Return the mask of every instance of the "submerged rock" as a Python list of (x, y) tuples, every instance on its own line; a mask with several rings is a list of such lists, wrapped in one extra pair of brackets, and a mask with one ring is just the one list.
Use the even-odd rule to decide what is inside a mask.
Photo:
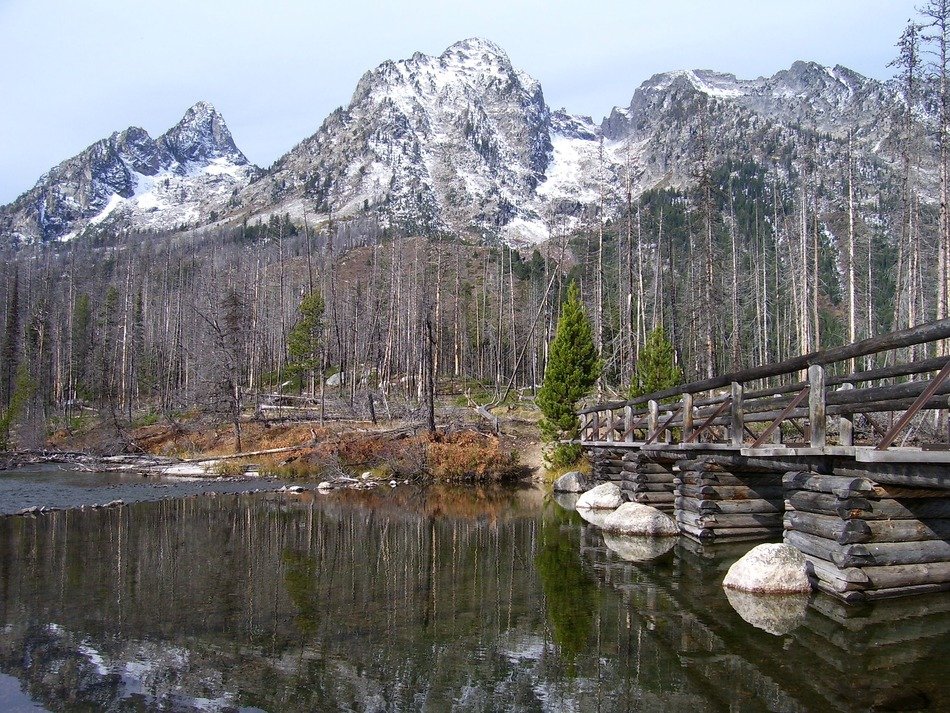
[(811, 588), (806, 569), (806, 560), (800, 551), (790, 545), (773, 543), (757, 545), (730, 567), (723, 581), (723, 588), (748, 592), (777, 594), (781, 593), (810, 592)]
[(606, 509), (613, 510), (619, 507), (622, 503), (622, 496), (620, 488), (613, 483), (604, 483), (585, 492), (578, 500), (576, 506), (578, 510), (589, 509)]
[(615, 534), (604, 531), (603, 536), (606, 546), (624, 560), (634, 562), (642, 562), (657, 558), (668, 552), (674, 547), (676, 540), (671, 537), (656, 537), (640, 535), (635, 536)]
[(552, 487), (554, 492), (559, 493), (582, 493), (590, 489), (591, 485), (590, 480), (583, 474), (578, 471), (571, 471), (564, 474), (555, 480)]
[(659, 537), (673, 537), (678, 535), (679, 531), (675, 522), (668, 516), (654, 507), (634, 502), (628, 502), (622, 504), (605, 519), (603, 529), (613, 533), (625, 535), (645, 535)]
[(752, 593), (729, 588), (725, 588), (725, 594), (730, 604), (743, 620), (756, 627), (773, 635), (780, 636), (788, 633), (801, 625), (807, 614), (809, 595), (805, 593), (773, 594)]

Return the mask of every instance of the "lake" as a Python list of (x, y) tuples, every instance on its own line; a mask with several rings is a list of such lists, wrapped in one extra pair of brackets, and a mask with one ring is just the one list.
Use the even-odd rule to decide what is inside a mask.
[(390, 490), (206, 495), (148, 501), (122, 506), (0, 518), (0, 710), (160, 710), (253, 711), (690, 711), (949, 710), (950, 699), (950, 595), (919, 597), (855, 609), (823, 597), (761, 606), (760, 601), (730, 603), (720, 586), (726, 568), (751, 545), (709, 548), (678, 538), (659, 548), (647, 542), (610, 538), (538, 490), (406, 486)]

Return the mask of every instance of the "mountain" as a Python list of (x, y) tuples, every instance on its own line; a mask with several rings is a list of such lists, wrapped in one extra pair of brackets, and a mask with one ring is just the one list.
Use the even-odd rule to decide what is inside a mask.
[(704, 69), (656, 74), (637, 88), (626, 108), (616, 108), (600, 122), (548, 107), (540, 83), (514, 67), (501, 47), (477, 37), (454, 44), (437, 57), (417, 53), (407, 60), (385, 62), (362, 76), (348, 105), (332, 112), (318, 129), (261, 173), (238, 150), (221, 116), (207, 103), (196, 104), (176, 126), (154, 141), (143, 129), (131, 128), (101, 141), (43, 176), (34, 188), (0, 211), (0, 236), (29, 240), (67, 239), (91, 223), (153, 230), (190, 228), (223, 219), (234, 222), (287, 213), (298, 221), (358, 218), (413, 234), (466, 234), (516, 244), (531, 244), (590, 222), (601, 204), (607, 212), (654, 186), (683, 186), (695, 181), (699, 155), (706, 150), (714, 161), (730, 156), (789, 173), (795, 160), (811, 151), (831, 173), (838, 172), (850, 141), (860, 170), (867, 178), (885, 180), (895, 159), (893, 115), (899, 100), (893, 87), (842, 68), (799, 62), (771, 77), (748, 80)]
[(76, 156), (63, 162), (41, 177), (33, 188), (0, 211), (0, 232), (5, 237), (27, 242), (69, 239), (82, 229), (106, 222), (142, 229), (169, 230), (205, 221), (210, 211), (223, 211), (236, 191), (246, 186), (260, 170), (250, 164), (235, 144), (223, 118), (210, 103), (200, 102), (189, 109), (178, 123), (157, 139), (153, 139), (143, 128), (132, 127), (97, 142)]

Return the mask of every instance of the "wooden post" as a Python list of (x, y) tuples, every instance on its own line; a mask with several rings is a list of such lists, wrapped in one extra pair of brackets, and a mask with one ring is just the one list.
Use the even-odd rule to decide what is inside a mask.
[(614, 442), (615, 438), (615, 427), (614, 414), (613, 410), (608, 410), (607, 415), (607, 429), (606, 440), (609, 442)]
[(822, 365), (813, 365), (808, 368), (809, 394), (809, 408), (810, 442), (812, 448), (824, 448), (827, 442), (826, 433), (826, 398), (825, 371)]
[(743, 390), (742, 384), (738, 382), (732, 382), (731, 387), (731, 418), (730, 433), (732, 446), (737, 447), (741, 447), (743, 443), (744, 433)]
[(624, 426), (625, 436), (624, 441), (631, 444), (634, 440), (633, 428), (634, 420), (634, 409), (632, 405), (627, 405), (624, 410), (625, 414), (624, 421)]
[(693, 396), (690, 392), (683, 395), (683, 426), (682, 439), (684, 442), (688, 441), (693, 432), (694, 424)]
[(649, 412), (647, 433), (652, 434), (655, 432), (659, 421), (659, 406), (658, 402), (654, 400), (650, 400), (648, 403), (648, 408)]
[(595, 442), (599, 441), (600, 437), (600, 415), (599, 411), (595, 411), (592, 413), (591, 428), (591, 441)]
[[(839, 415), (839, 445), (846, 446), (853, 446), (853, 414), (848, 413)], [(854, 390), (854, 385), (850, 383), (846, 383), (841, 386), (839, 390)]]

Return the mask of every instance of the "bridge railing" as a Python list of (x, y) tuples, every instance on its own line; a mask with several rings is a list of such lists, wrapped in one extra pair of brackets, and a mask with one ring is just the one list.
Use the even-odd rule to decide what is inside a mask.
[[(601, 403), (580, 410), (582, 445), (587, 445), (679, 443), (734, 449), (803, 448), (834, 452), (835, 447), (850, 449), (857, 445), (871, 446), (877, 450), (888, 450), (922, 410), (947, 409), (950, 390), (950, 356), (925, 356), (938, 351), (937, 345), (950, 338), (950, 318), (783, 361), (684, 385), (623, 401)], [(871, 432), (856, 440), (854, 418), (861, 413)], [(881, 366), (856, 370), (858, 362)]]

